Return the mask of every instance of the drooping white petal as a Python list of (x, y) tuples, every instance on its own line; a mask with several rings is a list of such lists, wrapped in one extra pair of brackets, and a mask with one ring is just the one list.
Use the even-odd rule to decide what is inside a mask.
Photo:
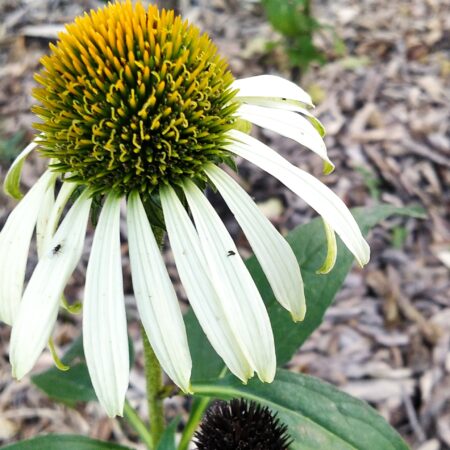
[(276, 361), (273, 336), (269, 319), (265, 306), (258, 291), (233, 242), (224, 225), (207, 199), (195, 184), (190, 181), (185, 181), (183, 185), (184, 191), (194, 218), (201, 244), (211, 275), (211, 279), (219, 295), (226, 299), (227, 305), (225, 312), (237, 338), (249, 361), (253, 363), (254, 368), (262, 381), (271, 382), (274, 377), (276, 366)]
[[(322, 123), (301, 103), (293, 101), (287, 101), (280, 98), (252, 97), (243, 99), (239, 98), (240, 103), (261, 106), (278, 110), (284, 110), (296, 112), (301, 114), (307, 118), (323, 138), (325, 134), (325, 129)], [(272, 113), (277, 115), (277, 110)]]
[(123, 414), (125, 396), (129, 381), (129, 356), (127, 330), (122, 274), (120, 245), (120, 204), (121, 198), (113, 194), (109, 194), (103, 206), (95, 232), (86, 274), (85, 295), (83, 310), (83, 343), (86, 360), (91, 380), (99, 401), (110, 417)]
[(42, 247), (45, 249), (50, 247), (50, 242), (56, 229), (65, 206), (70, 198), (75, 189), (77, 185), (76, 183), (68, 182), (64, 182), (62, 185), (55, 202), (54, 203), (49, 216), (47, 220), (47, 224), (45, 232), (43, 234), (43, 238)]
[(38, 258), (42, 257), (44, 251), (44, 247), (45, 241), (50, 239), (51, 236), (47, 237), (46, 236), (48, 224), (51, 213), (53, 207), (55, 202), (54, 189), (54, 184), (52, 183), (46, 191), (42, 200), (37, 220), (36, 227), (36, 235)]
[(205, 171), (221, 194), (242, 228), (268, 280), (277, 299), (292, 315), (295, 321), (300, 321), (304, 319), (306, 308), (303, 283), (298, 263), (292, 250), (287, 242), (263, 214), (251, 198), (229, 175), (213, 164), (209, 164)]
[(91, 201), (86, 190), (77, 200), (68, 213), (52, 239), (51, 244), (53, 248), (41, 257), (26, 288), (12, 329), (10, 357), (14, 376), (20, 379), (32, 368), (48, 340), (54, 325), (58, 310), (59, 300), (66, 284), (77, 264), (81, 255)]
[(20, 199), (23, 195), (20, 190), (20, 181), (23, 164), (28, 155), (38, 146), (38, 142), (33, 141), (18, 155), (10, 167), (6, 175), (4, 183), (4, 189), (5, 193), (15, 198)]
[(185, 327), (176, 294), (166, 268), (138, 193), (134, 192), (129, 195), (127, 216), (129, 239), (129, 248), (133, 287), (141, 319), (146, 333), (154, 351), (163, 368), (170, 378), (185, 392), (190, 392), (190, 379), (192, 364), (188, 346)]
[(236, 98), (241, 101), (245, 101), (255, 99), (280, 99), (287, 102), (291, 101), (298, 102), (311, 107), (314, 107), (310, 95), (294, 83), (278, 76), (270, 75), (260, 75), (252, 77), (235, 80), (231, 88), (240, 90), (236, 93)]
[(259, 126), (273, 131), (292, 139), (310, 149), (322, 158), (329, 166), (331, 172), (334, 168), (333, 163), (329, 160), (325, 144), (321, 136), (314, 126), (306, 119), (299, 114), (295, 112), (284, 110), (277, 110), (275, 113), (273, 109), (261, 106), (242, 104), (239, 108), (236, 114), (242, 118), (251, 122)]
[(25, 273), (30, 243), (42, 202), (46, 196), (46, 192), (53, 187), (56, 175), (47, 170), (13, 210), (9, 216), (0, 234), (0, 320), (9, 324), (13, 323), (22, 296)]
[(193, 225), (186, 211), (172, 188), (168, 187), (160, 191), (162, 205), (167, 229), (177, 268), (191, 305), (205, 333), (214, 349), (221, 357), (232, 373), (245, 382), (253, 376), (253, 369), (241, 349), (224, 311), (228, 305), (223, 297), (218, 296), (209, 278), (206, 262), (201, 250), (199, 238)]
[(370, 249), (352, 215), (341, 199), (322, 183), (313, 176), (291, 164), (273, 150), (256, 139), (243, 133), (234, 130), (229, 133), (236, 141), (228, 146), (228, 150), (248, 160), (280, 180), (286, 186), (302, 198), (321, 215), (341, 238), (344, 243), (354, 255), (362, 266), (368, 262), (370, 255)]

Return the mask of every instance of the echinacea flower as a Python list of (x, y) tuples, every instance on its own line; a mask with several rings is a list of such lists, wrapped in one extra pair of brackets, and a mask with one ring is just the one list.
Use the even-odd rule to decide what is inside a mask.
[[(309, 95), (293, 83), (278, 77), (265, 75), (235, 81), (210, 39), (172, 12), (129, 2), (112, 4), (75, 20), (51, 47), (51, 54), (42, 58), (43, 70), (36, 78), (41, 87), (33, 92), (40, 104), (33, 109), (43, 122), (35, 125), (41, 134), (16, 158), (5, 179), (5, 190), (18, 198), (21, 167), (28, 154), (38, 146), (40, 154), (49, 159), (49, 168), (12, 211), (0, 235), (0, 319), (12, 326), (10, 357), (14, 376), (20, 378), (30, 371), (52, 334), (65, 287), (80, 258), (92, 203), (103, 205), (98, 219), (87, 270), (83, 307), (83, 335), (86, 360), (96, 394), (110, 416), (122, 413), (129, 376), (129, 364), (120, 249), (120, 203), (126, 199), (129, 248), (134, 293), (144, 329), (164, 370), (183, 391), (190, 391), (191, 360), (183, 320), (175, 293), (152, 230), (153, 214), (160, 206), (179, 274), (191, 304), (207, 337), (230, 371), (245, 382), (256, 372), (262, 381), (273, 381), (276, 365), (273, 335), (265, 305), (228, 232), (202, 191), (212, 184), (224, 198), (245, 233), (279, 302), (290, 312), (294, 320), (302, 320), (306, 312), (301, 274), (292, 250), (241, 187), (220, 167), (223, 163), (230, 165), (237, 155), (269, 172), (301, 197), (323, 217), (329, 240), (329, 255), (323, 270), (329, 270), (334, 261), (336, 232), (362, 265), (369, 259), (369, 248), (345, 204), (315, 177), (290, 164), (275, 151), (242, 131), (250, 123), (270, 129), (299, 142), (322, 157), (327, 171), (332, 169), (322, 137), (323, 129), (309, 111), (313, 106)], [(39, 261), (24, 291), (23, 284), (30, 241), (36, 227)], [(71, 199), (76, 199), (64, 217), (63, 212)], [(56, 180), (62, 184), (55, 199)]]
[(195, 434), (195, 443), (197, 450), (288, 450), (293, 440), (289, 437), (287, 425), (281, 423), (276, 414), (271, 411), (267, 406), (260, 405), (255, 402), (242, 399), (233, 399), (229, 402), (220, 401), (214, 404), (208, 409), (202, 421), (200, 428)]

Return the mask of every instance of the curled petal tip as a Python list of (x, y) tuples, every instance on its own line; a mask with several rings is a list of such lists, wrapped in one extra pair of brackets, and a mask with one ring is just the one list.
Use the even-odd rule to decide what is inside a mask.
[(370, 259), (370, 256), (362, 260), (361, 259), (357, 259), (358, 265), (362, 268), (364, 268), (365, 265), (367, 265)]
[(180, 389), (182, 390), (182, 392), (188, 395), (193, 395), (194, 393), (194, 391), (191, 383), (189, 380), (188, 386), (182, 387), (180, 385)]
[(106, 412), (109, 418), (114, 419), (112, 418), (118, 417), (122, 417), (124, 416), (123, 411), (123, 405), (121, 408), (117, 409), (113, 408), (111, 409), (107, 408), (104, 406)]
[(298, 314), (291, 312), (291, 316), (292, 320), (296, 323), (301, 322), (305, 319), (306, 311), (306, 309), (299, 314)]
[(330, 264), (327, 265), (327, 261), (325, 261), (323, 266), (315, 272), (318, 275), (325, 275), (331, 272), (331, 271), (334, 267), (334, 263)]
[(332, 173), (335, 169), (335, 165), (329, 161), (324, 161), (323, 168), (323, 173), (326, 175), (328, 175)]
[(24, 377), (26, 373), (22, 370), (20, 370), (16, 367), (18, 366), (13, 365), (12, 368), (12, 377), (19, 381)]
[(22, 168), (25, 160), (31, 151), (35, 149), (38, 144), (34, 141), (28, 145), (16, 158), (6, 174), (3, 187), (6, 194), (18, 200), (24, 196), (20, 190), (20, 183)]
[(254, 374), (254, 370), (253, 369), (246, 371), (243, 375), (243, 376), (238, 377), (244, 385), (247, 385), (249, 379), (253, 378)]
[(258, 374), (258, 378), (259, 378), (261, 382), (266, 383), (272, 383), (275, 377), (275, 371), (268, 373)]
[(358, 263), (361, 268), (365, 266), (369, 262), (370, 258), (370, 248), (367, 242), (365, 240), (364, 242), (362, 255), (360, 255), (357, 257), (356, 258)]
[(253, 369), (251, 370), (246, 374), (245, 379), (245, 384), (247, 383), (249, 379), (253, 378), (254, 374), (254, 370)]

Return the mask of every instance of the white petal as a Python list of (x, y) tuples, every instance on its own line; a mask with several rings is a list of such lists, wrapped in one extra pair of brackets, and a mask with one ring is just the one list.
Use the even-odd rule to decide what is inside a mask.
[(294, 83), (278, 76), (268, 75), (262, 75), (236, 80), (232, 84), (232, 89), (237, 89), (240, 91), (236, 94), (236, 98), (242, 101), (250, 100), (255, 98), (278, 99), (285, 101), (295, 101), (312, 107), (313, 105), (310, 95)]
[(183, 186), (197, 229), (202, 247), (211, 275), (211, 279), (219, 295), (227, 301), (225, 312), (237, 338), (249, 361), (251, 361), (261, 380), (269, 382), (273, 380), (276, 368), (276, 360), (273, 336), (269, 319), (265, 306), (258, 291), (233, 242), (224, 225), (202, 192), (190, 181), (185, 181)]
[(239, 98), (239, 101), (243, 103), (271, 108), (280, 110), (284, 110), (296, 112), (301, 114), (307, 117), (307, 118), (312, 124), (322, 137), (325, 135), (325, 129), (322, 123), (307, 109), (300, 103), (296, 102), (283, 100), (279, 98), (273, 98), (256, 97), (252, 98), (247, 98), (245, 99)]
[(164, 370), (173, 381), (185, 392), (190, 392), (190, 379), (192, 364), (188, 346), (185, 328), (177, 297), (163, 260), (138, 193), (134, 192), (129, 195), (127, 216), (129, 239), (129, 248), (133, 287), (140, 315), (143, 325), (153, 349)]
[(4, 183), (4, 191), (9, 195), (15, 198), (19, 199), (23, 196), (20, 190), (20, 181), (23, 164), (28, 155), (38, 146), (38, 142), (33, 141), (18, 155), (10, 167), (6, 175)]
[(36, 236), (38, 257), (41, 258), (43, 254), (44, 250), (44, 245), (45, 241), (50, 239), (52, 236), (46, 237), (48, 224), (51, 213), (53, 207), (55, 202), (54, 189), (54, 184), (52, 183), (46, 191), (43, 199), (41, 203), (36, 225)]
[(291, 164), (270, 148), (251, 136), (233, 130), (229, 133), (236, 141), (228, 146), (228, 150), (248, 160), (279, 179), (285, 185), (303, 199), (322, 216), (340, 237), (344, 243), (354, 255), (361, 265), (367, 264), (370, 256), (370, 248), (364, 239), (356, 222), (348, 209), (341, 199), (322, 183), (313, 176)]
[(122, 275), (120, 239), (120, 198), (111, 193), (107, 198), (103, 206), (95, 232), (86, 275), (85, 296), (83, 308), (83, 343), (86, 360), (93, 386), (100, 403), (105, 409), (109, 416), (122, 415), (126, 391), (129, 383), (129, 356), (127, 330)]
[(251, 122), (259, 126), (273, 131), (292, 139), (310, 149), (318, 155), (331, 166), (331, 172), (334, 167), (333, 163), (329, 160), (325, 144), (321, 136), (314, 126), (306, 119), (299, 114), (295, 112), (284, 110), (276, 110), (261, 106), (243, 104), (239, 108), (236, 114), (242, 118)]
[(32, 368), (49, 338), (57, 315), (59, 300), (66, 284), (77, 264), (82, 252), (86, 228), (91, 201), (86, 190), (78, 199), (69, 211), (52, 240), (53, 249), (42, 256), (36, 267), (24, 293), (12, 331), (10, 357), (14, 376), (20, 379)]
[(298, 263), (290, 246), (265, 216), (247, 193), (228, 175), (216, 166), (209, 164), (205, 171), (221, 194), (242, 228), (272, 288), (276, 298), (287, 310), (291, 312), (294, 320), (299, 321), (304, 319), (306, 308), (303, 283)]
[(56, 176), (47, 170), (14, 209), (9, 216), (0, 234), (0, 320), (9, 324), (13, 323), (22, 295), (26, 266), (31, 238), (35, 227), (40, 208), (48, 190), (52, 189)]
[(205, 260), (201, 251), (199, 238), (193, 225), (186, 211), (172, 188), (168, 187), (160, 191), (162, 205), (167, 229), (177, 268), (191, 305), (205, 333), (216, 352), (220, 355), (231, 372), (245, 382), (253, 376), (253, 370), (234, 335), (224, 311), (227, 305), (223, 298), (218, 296), (209, 278)]
[(63, 182), (62, 186), (54, 203), (49, 216), (47, 220), (47, 224), (45, 232), (43, 234), (43, 240), (42, 245), (43, 249), (51, 248), (50, 243), (54, 233), (56, 229), (65, 206), (70, 198), (75, 189), (77, 185), (76, 183), (67, 182)]

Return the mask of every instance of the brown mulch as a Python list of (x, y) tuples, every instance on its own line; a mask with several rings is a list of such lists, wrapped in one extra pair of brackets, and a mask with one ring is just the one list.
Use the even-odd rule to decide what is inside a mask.
[[(337, 54), (331, 33), (324, 29), (317, 37), (317, 43), (329, 55), (330, 63), (307, 72), (300, 84), (311, 92), (318, 106), (316, 112), (327, 129), (326, 143), (337, 171), (323, 178), (320, 161), (287, 139), (262, 131), (265, 140), (294, 163), (316, 174), (351, 206), (372, 206), (380, 202), (398, 205), (420, 204), (427, 212), (427, 219), (391, 218), (375, 229), (369, 238), (373, 255), (366, 269), (353, 269), (321, 326), (288, 366), (315, 375), (338, 385), (343, 390), (370, 402), (417, 450), (450, 450), (450, 39), (450, 4), (445, 0), (337, 0), (333, 2), (315, 1), (317, 18), (333, 26), (347, 47), (346, 55)], [(2, 177), (15, 151), (32, 137), (31, 90), (39, 59), (62, 25), (85, 9), (103, 4), (94, 0), (75, 2), (64, 0), (14, 0), (0, 4), (0, 148)], [(0, 445), (46, 432), (78, 433), (135, 446), (133, 433), (121, 422), (107, 419), (97, 405), (91, 404), (73, 410), (50, 402), (25, 379), (19, 383), (11, 380), (8, 359), (9, 328), (0, 324)], [(257, 2), (229, 0), (181, 0), (177, 3), (184, 15), (212, 35), (237, 77), (268, 73), (291, 74), (280, 48), (267, 53), (267, 44), (279, 38), (265, 21)], [(244, 184), (279, 228), (286, 231), (314, 216), (313, 211), (277, 181), (244, 162), (239, 167)], [(131, 375), (130, 401), (146, 416), (139, 331), (131, 295), (127, 297), (138, 362)], [(63, 318), (55, 332), (55, 341), (62, 348), (78, 335), (80, 318)], [(25, 186), (30, 186), (39, 175), (43, 164), (33, 158), (24, 173)], [(84, 276), (82, 268), (76, 273), (71, 290), (72, 297), (81, 296)], [(0, 195), (0, 227), (15, 202)], [(183, 407), (178, 397), (167, 400), (168, 414), (172, 416)], [(240, 243), (244, 242), (234, 222), (224, 208), (225, 221)], [(39, 361), (36, 371), (53, 364), (47, 353)], [(129, 271), (124, 264), (125, 286), (130, 295)], [(242, 243), (243, 254), (249, 251)]]

